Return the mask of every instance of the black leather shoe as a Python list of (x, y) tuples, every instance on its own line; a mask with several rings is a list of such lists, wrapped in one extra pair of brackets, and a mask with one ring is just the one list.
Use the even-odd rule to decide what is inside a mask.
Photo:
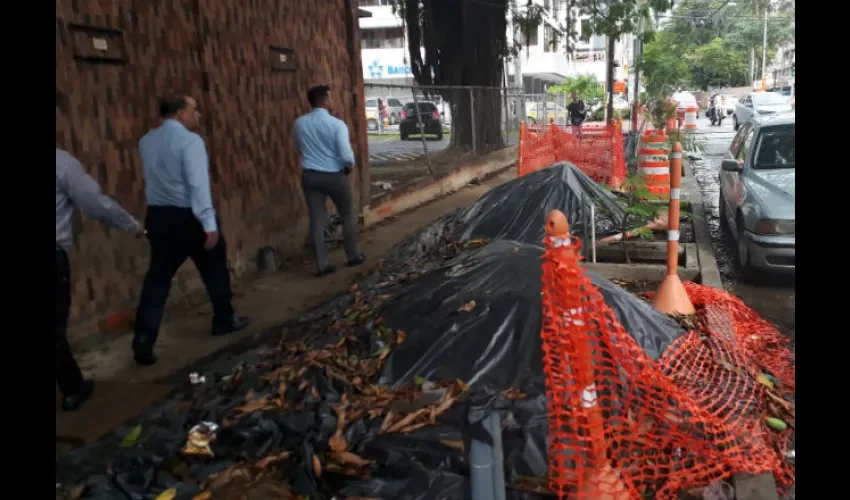
[(158, 360), (157, 356), (153, 353), (152, 349), (148, 351), (134, 351), (134, 359), (137, 364), (145, 366), (149, 366), (155, 364)]
[(71, 395), (64, 396), (62, 402), (62, 411), (76, 411), (84, 402), (90, 398), (93, 393), (94, 387), (94, 380), (85, 380), (81, 392)]
[(333, 273), (336, 269), (334, 266), (330, 265), (318, 271), (314, 274), (317, 277), (322, 277)]
[(365, 254), (361, 253), (354, 259), (348, 261), (347, 265), (350, 267), (355, 267), (360, 265), (363, 264), (366, 260)]
[(248, 317), (234, 315), (229, 321), (222, 323), (213, 323), (212, 334), (214, 336), (232, 333), (246, 328), (251, 323)]

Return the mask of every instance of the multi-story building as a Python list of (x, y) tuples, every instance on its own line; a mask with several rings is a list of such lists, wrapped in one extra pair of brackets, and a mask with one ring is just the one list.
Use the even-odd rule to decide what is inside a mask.
[[(542, 93), (550, 86), (562, 82), (566, 77), (581, 74), (594, 74), (601, 83), (606, 80), (606, 37), (588, 34), (587, 24), (579, 19), (577, 13), (573, 17), (578, 38), (574, 52), (568, 59), (562, 39), (556, 44), (552, 43), (554, 30), (565, 24), (567, 14), (566, 3), (561, 0), (534, 0), (546, 13), (540, 27), (530, 35), (528, 40), (517, 40), (523, 47), (519, 55), (519, 66), (523, 81), (523, 87), (526, 93)], [(414, 84), (407, 53), (406, 33), (403, 20), (394, 14), (390, 0), (359, 0), (360, 8), (371, 13), (371, 17), (360, 18), (361, 56), (365, 83), (404, 84)], [(615, 48), (615, 59), (619, 66), (615, 70), (615, 79), (625, 79), (632, 57), (632, 37), (626, 35), (618, 41)], [(518, 86), (516, 79), (517, 64), (509, 63), (506, 67), (509, 86)], [(509, 22), (507, 35), (509, 39), (515, 38), (513, 26)], [(520, 8), (524, 8), (525, 2), (520, 2)]]
[(767, 75), (770, 86), (774, 88), (781, 89), (794, 86), (795, 82), (795, 77), (794, 73), (795, 65), (795, 43), (792, 42), (779, 48), (768, 68)]

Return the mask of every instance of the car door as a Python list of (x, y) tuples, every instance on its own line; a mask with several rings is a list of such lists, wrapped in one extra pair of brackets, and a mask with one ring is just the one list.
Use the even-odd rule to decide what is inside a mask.
[(756, 127), (751, 123), (749, 123), (741, 129), (741, 138), (737, 145), (737, 149), (734, 153), (733, 157), (741, 165), (744, 170), (737, 172), (730, 172), (722, 171), (721, 184), (721, 190), (724, 194), (729, 221), (732, 226), (736, 225), (735, 217), (738, 209), (745, 197), (744, 185), (742, 180), (746, 169), (750, 168), (749, 161), (754, 143), (756, 132)]
[(740, 103), (737, 114), (738, 114), (738, 123), (741, 124), (745, 123), (752, 118), (753, 114), (753, 109), (752, 96), (747, 94)]

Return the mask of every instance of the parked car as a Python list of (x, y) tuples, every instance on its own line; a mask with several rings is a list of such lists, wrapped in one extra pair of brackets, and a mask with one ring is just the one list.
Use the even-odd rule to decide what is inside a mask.
[(765, 271), (787, 274), (793, 274), (795, 270), (795, 112), (756, 117), (741, 126), (721, 164), (719, 206), (721, 224), (729, 228), (736, 243), (739, 267), (742, 272)]
[(443, 130), (441, 120), (441, 115), (434, 102), (428, 101), (418, 101), (418, 108), (422, 129), (420, 129), (419, 117), (417, 119), (417, 108), (415, 103), (411, 102), (405, 104), (401, 114), (401, 120), (399, 124), (400, 140), (408, 140), (410, 135), (417, 135), (421, 133), (428, 135), (435, 135), (438, 140), (443, 139)]
[(788, 101), (788, 98), (777, 92), (753, 92), (745, 96), (737, 103), (733, 120), (735, 130), (752, 118), (758, 116), (766, 116), (787, 111), (791, 111), (793, 108)]
[(401, 119), (401, 115), (404, 108), (403, 104), (399, 99), (395, 98), (385, 98), (387, 105), (388, 121), (390, 125), (393, 125), (399, 123)]
[(540, 123), (549, 123), (553, 121), (559, 125), (567, 125), (567, 112), (566, 108), (551, 102), (526, 102), (526, 119), (528, 124), (533, 125)]
[(373, 98), (367, 98), (365, 102), (365, 113), (367, 125), (367, 132), (375, 132), (379, 130), (379, 119), (377, 99)]
[(675, 92), (672, 97), (673, 101), (677, 102), (678, 112), (680, 116), (683, 116), (686, 109), (692, 107), (700, 108), (697, 101), (693, 94), (689, 92)]
[(735, 107), (739, 100), (737, 97), (731, 96), (726, 96), (726, 112), (727, 116), (732, 116), (735, 112)]

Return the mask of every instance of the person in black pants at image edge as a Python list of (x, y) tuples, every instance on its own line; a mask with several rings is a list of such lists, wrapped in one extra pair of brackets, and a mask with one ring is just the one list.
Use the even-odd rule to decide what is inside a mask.
[(345, 122), (331, 115), (327, 109), (329, 87), (317, 86), (308, 90), (307, 99), (314, 110), (296, 119), (294, 129), (294, 142), (302, 157), (302, 187), (309, 211), (310, 231), (316, 257), (316, 276), (320, 277), (335, 272), (335, 267), (329, 264), (324, 234), (326, 222), (326, 201), (329, 196), (334, 204), (343, 224), (344, 244), (349, 266), (356, 266), (365, 262), (365, 256), (358, 249), (356, 238), (356, 222), (353, 214), (351, 189), (347, 177), (354, 167), (355, 159), (349, 140), (349, 131)]
[[(85, 172), (80, 162), (69, 153), (56, 147), (56, 303), (55, 322), (56, 380), (63, 397), (62, 406), (63, 411), (74, 411), (93, 394), (94, 381), (84, 379), (81, 371), (72, 354), (67, 338), (68, 319), (71, 301), (69, 260), (67, 254), (73, 246), (72, 218), (76, 207), (86, 215), (123, 230), (134, 232), (140, 236), (144, 233), (141, 224), (112, 199), (103, 194), (97, 182)], [(56, 96), (57, 122), (63, 117), (66, 100), (64, 94), (57, 91)]]
[(237, 331), (249, 326), (248, 318), (235, 315), (232, 305), (232, 294), (225, 244), (213, 206), (209, 182), (208, 157), (203, 138), (190, 130), (197, 127), (201, 116), (196, 101), (185, 94), (173, 93), (160, 100), (161, 126), (148, 133), (138, 142), (145, 180), (145, 191), (148, 207), (145, 224), (151, 249), (149, 269), (145, 277), (138, 309), (132, 346), (135, 360), (140, 365), (153, 365), (157, 360), (153, 350), (158, 334), (173, 277), (187, 258), (191, 258), (200, 274), (213, 306), (212, 335), (220, 335)]

